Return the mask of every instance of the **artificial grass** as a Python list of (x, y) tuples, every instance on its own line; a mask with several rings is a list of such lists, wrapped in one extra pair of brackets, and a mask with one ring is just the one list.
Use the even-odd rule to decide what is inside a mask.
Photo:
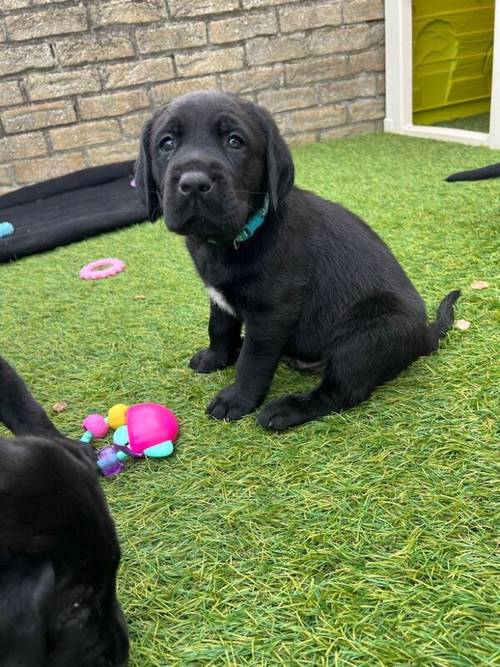
[[(498, 287), (500, 181), (445, 184), (447, 174), (500, 160), (497, 151), (387, 135), (370, 135), (295, 149), (298, 183), (351, 208), (366, 219), (390, 245), (425, 298), (431, 316), (443, 295), (455, 287), (464, 290), (456, 316), (472, 322), (467, 332), (451, 331), (438, 354), (420, 360), (358, 408), (276, 435), (256, 428), (254, 415), (230, 424), (210, 420), (204, 413), (205, 404), (235, 375), (232, 369), (202, 377), (187, 369), (188, 359), (207, 342), (208, 299), (180, 239), (167, 232), (161, 223), (142, 225), (0, 267), (2, 306), (2, 352), (19, 369), (45, 407), (64, 399), (70, 408), (53, 419), (64, 432), (77, 438), (82, 417), (94, 410), (102, 412), (114, 403), (160, 400), (178, 414), (182, 430), (173, 459), (131, 465), (119, 478), (103, 481), (124, 550), (118, 588), (131, 631), (132, 667), (400, 665), (474, 666), (499, 664), (499, 645), (495, 542), (498, 517), (498, 470), (495, 465), (497, 427), (499, 326)], [(127, 261), (127, 271), (111, 279), (90, 284), (77, 278), (80, 266), (101, 256), (117, 256)], [(316, 379), (280, 366), (269, 397), (312, 387)], [(490, 282), (487, 290), (475, 291), (468, 287), (476, 278)]]
[(488, 133), (490, 124), (490, 113), (484, 113), (466, 117), (460, 118), (450, 121), (444, 121), (437, 123), (433, 123), (434, 126), (438, 126), (445, 127), (468, 130), (479, 132)]

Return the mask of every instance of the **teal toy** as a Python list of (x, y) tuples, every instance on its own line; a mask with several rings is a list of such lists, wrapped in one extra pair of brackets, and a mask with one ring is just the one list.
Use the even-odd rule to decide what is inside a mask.
[(1, 222), (0, 225), (0, 238), (4, 238), (13, 234), (14, 232), (14, 227), (11, 223), (7, 222)]

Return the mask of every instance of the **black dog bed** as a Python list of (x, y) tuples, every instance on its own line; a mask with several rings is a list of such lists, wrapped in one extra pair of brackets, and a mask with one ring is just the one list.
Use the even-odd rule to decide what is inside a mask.
[(0, 222), (10, 222), (14, 228), (14, 234), (0, 238), (0, 263), (42, 252), (108, 231), (113, 230), (146, 220), (147, 213), (132, 184), (133, 160), (87, 169), (20, 189), (0, 197)]

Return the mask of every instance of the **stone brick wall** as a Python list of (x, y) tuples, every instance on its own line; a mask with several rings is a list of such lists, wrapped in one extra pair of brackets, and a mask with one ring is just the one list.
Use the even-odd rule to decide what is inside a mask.
[(275, 116), (282, 131), (291, 143), (317, 141), (380, 128), (384, 112), (383, 0), (0, 0), (0, 192), (89, 166), (136, 157), (140, 126), (152, 109), (169, 101), (172, 97), (196, 89), (219, 88), (237, 92), (267, 107)]

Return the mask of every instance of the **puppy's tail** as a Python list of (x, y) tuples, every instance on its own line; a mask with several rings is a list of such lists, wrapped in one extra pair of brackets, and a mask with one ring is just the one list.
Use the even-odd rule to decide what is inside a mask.
[(432, 350), (436, 350), (438, 346), (439, 340), (443, 338), (453, 322), (454, 314), (454, 305), (461, 293), (460, 290), (454, 290), (447, 294), (438, 306), (436, 320), (430, 326)]
[(482, 168), (455, 173), (447, 177), (446, 181), (450, 182), (463, 181), (472, 181), (500, 177), (500, 163), (496, 163)]

